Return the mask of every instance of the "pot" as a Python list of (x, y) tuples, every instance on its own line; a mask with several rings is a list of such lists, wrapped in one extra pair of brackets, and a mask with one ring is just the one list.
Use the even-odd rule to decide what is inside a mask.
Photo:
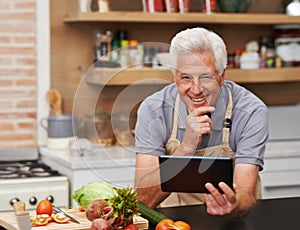
[(76, 117), (72, 115), (67, 114), (65, 115), (58, 115), (52, 116), (52, 115), (47, 118), (42, 118), (40, 122), (41, 126), (46, 130), (48, 134), (48, 138), (64, 138), (77, 136), (77, 131), (78, 127), (77, 123), (77, 119)]

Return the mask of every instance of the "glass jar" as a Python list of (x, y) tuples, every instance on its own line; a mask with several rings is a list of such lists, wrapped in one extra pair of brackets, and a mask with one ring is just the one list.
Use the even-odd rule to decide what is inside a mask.
[(101, 113), (97, 113), (85, 116), (85, 137), (91, 141), (94, 145), (106, 146), (110, 146), (113, 145), (115, 139), (114, 136), (111, 124), (111, 118), (110, 114), (109, 114), (102, 112)]
[(122, 112), (115, 114), (112, 117), (112, 124), (113, 130), (115, 137), (115, 144), (118, 145), (126, 146), (130, 145), (134, 145), (135, 141), (134, 131), (135, 127), (136, 119), (136, 115), (131, 113), (127, 113)]
[(282, 62), (282, 66), (300, 66), (300, 25), (298, 24), (292, 25), (276, 25), (274, 28), (274, 36), (276, 51), (277, 56), (281, 57)]

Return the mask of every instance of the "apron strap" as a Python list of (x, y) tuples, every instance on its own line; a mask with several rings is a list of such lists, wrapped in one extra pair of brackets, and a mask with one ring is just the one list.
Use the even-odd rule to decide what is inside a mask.
[(179, 94), (177, 94), (175, 102), (175, 106), (173, 116), (172, 129), (170, 139), (172, 139), (172, 140), (177, 138), (177, 133), (178, 121), (178, 117), (179, 101)]
[(223, 126), (224, 124), (223, 131), (223, 145), (225, 145), (229, 146), (229, 141), (231, 126), (232, 106), (233, 107), (232, 99), (232, 95), (230, 89), (227, 87), (226, 87), (228, 91), (229, 99), (226, 112), (224, 121)]

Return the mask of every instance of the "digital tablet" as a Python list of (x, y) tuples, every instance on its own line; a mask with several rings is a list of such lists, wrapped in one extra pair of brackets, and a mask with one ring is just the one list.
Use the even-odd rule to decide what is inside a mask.
[(211, 183), (223, 193), (221, 189), (217, 186), (219, 182), (224, 182), (233, 189), (233, 159), (229, 157), (212, 157), (190, 156), (183, 156), (161, 155), (159, 158), (159, 163), (161, 186), (162, 191), (169, 192), (201, 193), (206, 193), (208, 192), (204, 185), (208, 182)]

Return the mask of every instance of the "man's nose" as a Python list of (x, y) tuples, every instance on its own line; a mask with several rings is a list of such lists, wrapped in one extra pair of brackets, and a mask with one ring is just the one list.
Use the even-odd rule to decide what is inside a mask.
[(202, 92), (202, 87), (200, 81), (198, 79), (194, 79), (192, 83), (191, 89), (194, 94), (198, 94)]

